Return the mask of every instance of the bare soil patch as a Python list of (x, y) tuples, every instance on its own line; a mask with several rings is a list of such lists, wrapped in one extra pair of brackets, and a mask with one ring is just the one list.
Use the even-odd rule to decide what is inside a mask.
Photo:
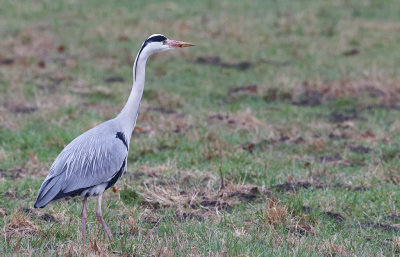
[(254, 116), (249, 108), (244, 111), (241, 111), (233, 113), (219, 113), (208, 116), (208, 122), (212, 124), (216, 122), (219, 122), (224, 124), (231, 128), (235, 128), (242, 131), (257, 130), (262, 128), (267, 129), (273, 133), (274, 129), (273, 126), (270, 125)]
[(5, 105), (6, 109), (10, 112), (16, 114), (20, 114), (18, 113), (25, 114), (29, 114), (35, 112), (37, 109), (37, 107), (28, 105), (27, 103), (15, 102), (6, 102)]
[[(324, 211), (320, 213), (325, 217), (333, 219), (335, 222), (336, 223), (338, 224), (344, 221), (346, 219), (340, 214), (335, 212), (329, 211)], [(312, 207), (308, 206), (302, 206), (302, 211), (306, 212), (304, 213), (309, 213), (314, 210)]]
[(25, 176), (30, 172), (28, 170), (20, 166), (16, 166), (12, 168), (7, 170), (1, 169), (0, 170), (0, 177), (10, 178), (14, 180)]
[(251, 84), (247, 85), (230, 89), (229, 88), (228, 95), (230, 96), (234, 96), (232, 97), (243, 95), (254, 95), (258, 94), (259, 91), (258, 86), (257, 84)]
[(316, 189), (345, 189), (351, 191), (364, 191), (368, 190), (368, 187), (360, 186), (351, 186), (339, 183), (335, 184), (331, 184), (327, 185), (317, 181), (300, 181), (296, 182), (286, 182), (284, 183), (271, 186), (271, 188), (278, 191), (279, 192), (294, 192), (303, 189), (307, 189), (311, 188)]
[(40, 219), (44, 221), (51, 222), (57, 222), (57, 218), (53, 215), (49, 213), (45, 212), (44, 212), (41, 210), (25, 207), (26, 208), (22, 208), (18, 211), (20, 211), (30, 217), (34, 217)]
[(357, 146), (351, 146), (350, 145), (349, 150), (355, 153), (364, 154), (368, 154), (371, 150), (371, 148), (360, 145), (355, 145)]
[(292, 62), (284, 60), (286, 61), (271, 60), (263, 58), (260, 59), (256, 61), (244, 61), (234, 62), (226, 61), (222, 60), (219, 56), (206, 55), (206, 56), (198, 56), (194, 63), (206, 65), (218, 66), (224, 68), (235, 68), (241, 70), (246, 70), (258, 64), (267, 64), (277, 66), (286, 66), (290, 64)]
[(362, 227), (367, 227), (378, 228), (387, 231), (396, 231), (394, 232), (400, 231), (400, 225), (398, 224), (392, 225), (384, 223), (378, 222), (369, 222), (361, 224)]
[(225, 68), (236, 68), (240, 70), (245, 70), (251, 68), (253, 65), (253, 63), (248, 61), (234, 62), (223, 61), (220, 57), (216, 56), (201, 56), (196, 59), (195, 63), (208, 65), (217, 66)]
[[(376, 108), (400, 109), (400, 81), (394, 78), (376, 75), (364, 78), (345, 78), (335, 81), (325, 81), (321, 79), (312, 79), (296, 84), (290, 88), (271, 88), (267, 90), (264, 99), (267, 101), (279, 101), (288, 102), (295, 105), (304, 106), (319, 106), (334, 100), (345, 99), (361, 100), (356, 102), (359, 108), (367, 109)], [(337, 114), (337, 119), (349, 119), (358, 114), (351, 110), (348, 115)]]
[(354, 120), (358, 119), (358, 120), (362, 119), (361, 112), (360, 110), (356, 109), (346, 109), (344, 110), (336, 110), (332, 112), (329, 116), (329, 121), (335, 123), (342, 123), (347, 121)]
[(104, 79), (104, 82), (109, 83), (120, 83), (125, 81), (126, 80), (122, 77), (114, 76), (112, 77), (108, 77)]
[(392, 213), (388, 215), (383, 218), (385, 220), (392, 221), (398, 223), (400, 223), (400, 215), (393, 213)]

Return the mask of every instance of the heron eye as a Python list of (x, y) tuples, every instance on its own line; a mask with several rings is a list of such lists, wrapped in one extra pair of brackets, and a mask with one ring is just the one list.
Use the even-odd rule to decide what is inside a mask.
[(166, 40), (162, 41), (162, 44), (165, 45), (166, 44)]

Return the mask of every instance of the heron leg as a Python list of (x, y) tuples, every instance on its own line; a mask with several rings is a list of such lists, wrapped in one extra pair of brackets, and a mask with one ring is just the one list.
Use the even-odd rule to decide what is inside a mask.
[(112, 233), (111, 232), (107, 226), (102, 216), (101, 206), (102, 200), (102, 196), (104, 195), (100, 194), (99, 195), (98, 202), (98, 206), (97, 210), (96, 215), (99, 221), (102, 225), (103, 226), (107, 233), (110, 238), (112, 237)]
[(86, 242), (86, 228), (87, 214), (86, 210), (87, 196), (85, 196), (83, 200), (83, 205), (81, 214), (82, 228), (82, 236), (83, 244), (87, 243)]

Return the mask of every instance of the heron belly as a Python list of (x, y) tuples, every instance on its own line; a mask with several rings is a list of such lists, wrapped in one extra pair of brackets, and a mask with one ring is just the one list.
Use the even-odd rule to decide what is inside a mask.
[(95, 196), (100, 194), (104, 192), (106, 187), (107, 187), (108, 183), (108, 182), (97, 185), (90, 188), (86, 189), (83, 192), (82, 190), (81, 196)]

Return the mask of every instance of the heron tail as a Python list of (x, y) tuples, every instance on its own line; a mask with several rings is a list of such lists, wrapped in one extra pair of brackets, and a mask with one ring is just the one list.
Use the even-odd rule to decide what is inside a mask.
[(35, 203), (34, 208), (42, 208), (49, 204), (59, 193), (60, 189), (57, 182), (58, 182), (60, 178), (61, 177), (57, 176), (44, 181), (40, 189), (39, 190), (38, 196)]

